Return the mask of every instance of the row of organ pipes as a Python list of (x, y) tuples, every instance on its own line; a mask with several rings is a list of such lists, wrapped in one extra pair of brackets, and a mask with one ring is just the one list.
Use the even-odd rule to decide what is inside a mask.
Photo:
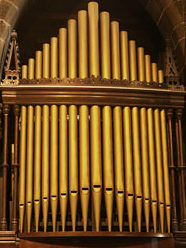
[[(56, 229), (56, 223), (58, 203), (59, 198), (62, 232), (65, 228), (68, 200), (70, 204), (72, 226), (72, 230), (76, 231), (76, 219), (79, 194), (81, 205), (84, 232), (87, 230), (87, 225), (90, 197), (92, 204), (96, 232), (100, 230), (102, 191), (104, 192), (104, 197), (108, 227), (108, 231), (112, 230), (113, 203), (115, 197), (118, 219), (118, 227), (121, 232), (123, 228), (125, 200), (127, 211), (129, 232), (133, 231), (133, 206), (135, 201), (136, 210), (137, 230), (141, 233), (142, 219), (142, 208), (144, 212), (146, 232), (149, 232), (150, 218), (151, 214), (153, 223), (153, 232), (157, 231), (159, 222), (161, 233), (165, 231), (165, 218), (168, 233), (170, 230), (170, 200), (169, 179), (167, 155), (166, 118), (164, 109), (141, 108), (124, 106), (102, 106), (96, 105), (90, 106), (62, 105), (53, 105), (21, 106), (20, 164), (19, 197), (19, 231), (23, 232), (23, 225), (26, 211), (27, 226), (26, 230), (30, 233), (32, 216), (34, 209), (35, 229), (37, 233), (39, 229), (40, 212), (41, 206), (44, 230), (47, 231), (49, 204), (51, 208), (53, 233)], [(78, 54), (78, 77), (83, 78), (100, 75), (100, 60), (101, 62), (101, 78), (114, 79), (147, 82), (163, 83), (163, 70), (157, 70), (157, 63), (150, 63), (150, 55), (144, 55), (143, 47), (138, 47), (136, 56), (136, 43), (133, 39), (128, 42), (128, 36), (126, 31), (119, 32), (119, 23), (115, 21), (110, 22), (109, 12), (101, 12), (99, 19), (98, 3), (91, 1), (88, 5), (88, 11), (82, 10), (78, 12), (78, 43), (77, 39), (77, 21), (73, 19), (68, 20), (68, 30), (62, 27), (59, 31), (59, 40), (56, 36), (51, 38), (51, 44), (43, 44), (43, 52), (37, 50), (35, 59), (29, 59), (28, 66), (22, 65), (22, 78), (32, 79), (49, 78), (77, 78), (77, 54)], [(100, 22), (100, 32), (101, 50), (99, 47), (99, 20)], [(79, 48), (77, 53), (77, 43)]]

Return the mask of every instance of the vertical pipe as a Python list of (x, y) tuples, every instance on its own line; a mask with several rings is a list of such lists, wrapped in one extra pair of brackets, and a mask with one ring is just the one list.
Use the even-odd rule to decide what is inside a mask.
[(113, 113), (113, 117), (114, 123), (113, 121), (114, 129), (114, 150), (115, 178), (115, 192), (117, 209), (119, 225), (119, 229), (121, 233), (122, 231), (123, 220), (124, 204), (124, 175), (123, 156), (123, 143), (122, 139), (123, 135), (122, 128), (122, 111), (121, 107), (118, 106), (114, 108)]
[(67, 106), (62, 104), (59, 108), (59, 189), (60, 201), (61, 219), (62, 227), (62, 231), (65, 231), (66, 213), (67, 209), (68, 197), (68, 149), (67, 126)]
[(113, 21), (111, 23), (111, 38), (112, 62), (112, 78), (116, 79), (120, 79), (120, 48), (119, 31), (119, 22)]
[(69, 110), (69, 186), (70, 204), (71, 212), (72, 226), (72, 230), (75, 231), (76, 223), (77, 202), (78, 200), (78, 162), (77, 143), (77, 107), (74, 105), (70, 105)]
[(151, 64), (152, 66), (152, 82), (153, 82), (157, 83), (158, 81), (158, 74), (157, 67), (157, 63), (153, 63)]
[(156, 179), (155, 160), (155, 154), (154, 139), (154, 135), (153, 112), (152, 108), (148, 108), (147, 110), (147, 114), (148, 122), (147, 120), (148, 126), (148, 136), (149, 154), (149, 162), (150, 180), (150, 189), (151, 201), (152, 217), (153, 221), (154, 233), (156, 233), (157, 229), (157, 190)]
[(110, 20), (109, 13), (107, 12), (101, 12), (100, 15), (101, 39), (101, 74), (102, 78), (105, 78), (110, 79)]
[(155, 126), (154, 124), (155, 130), (155, 139), (156, 155), (156, 159), (157, 175), (158, 193), (159, 215), (160, 217), (160, 229), (163, 234), (164, 230), (164, 193), (163, 180), (162, 161), (162, 149), (161, 142), (160, 117), (160, 113), (158, 108), (154, 110), (154, 120)]
[(98, 11), (99, 13), (98, 7), (98, 3), (96, 2), (89, 2), (88, 5), (88, 9), (89, 27), (89, 60), (90, 66), (89, 70), (89, 75), (92, 76), (92, 75), (97, 76), (100, 74), (99, 69), (99, 30), (98, 26), (99, 16)]
[(35, 61), (35, 60), (31, 58), (31, 59), (28, 60), (28, 79), (34, 79), (35, 71), (34, 65)]
[(58, 38), (56, 37), (52, 37), (51, 40), (51, 78), (57, 78), (58, 76)]
[(68, 21), (68, 74), (69, 78), (76, 78), (77, 76), (77, 27), (76, 20), (72, 19), (71, 19), (69, 20)]
[(111, 231), (112, 221), (113, 201), (114, 182), (113, 179), (113, 156), (112, 135), (112, 112), (110, 107), (108, 106), (104, 106), (102, 111), (102, 115), (103, 139), (103, 167), (104, 189), (105, 201), (107, 217), (108, 225), (108, 230)]
[(87, 11), (83, 10), (82, 10), (78, 12), (78, 31), (79, 49), (79, 76), (80, 78), (84, 78), (88, 77), (88, 33), (87, 26), (88, 22), (87, 17)]
[(27, 111), (26, 106), (21, 106), (21, 124), (20, 143), (20, 163), (19, 182), (19, 230), (22, 234), (23, 230), (24, 211), (25, 209), (25, 187), (26, 183), (25, 181), (26, 163), (26, 117)]
[(50, 65), (50, 45), (46, 43), (44, 44), (43, 45), (43, 77), (45, 78), (49, 78), (50, 76), (50, 71), (49, 67), (50, 69), (49, 63)]
[(147, 120), (147, 112), (146, 108), (141, 108), (140, 111), (140, 118), (141, 136), (141, 145), (142, 163), (142, 173), (143, 191), (143, 200), (145, 219), (146, 227), (146, 231), (149, 232), (149, 224), (150, 206), (150, 198), (149, 179), (149, 166), (148, 147), (148, 139)]
[(90, 119), (91, 123), (91, 178), (92, 188), (93, 208), (95, 221), (96, 231), (99, 231), (100, 223), (100, 213), (101, 207), (102, 187), (102, 168), (101, 147), (101, 122), (100, 107), (98, 106), (92, 106), (91, 109), (91, 115)]
[(158, 83), (160, 84), (164, 82), (164, 75), (163, 70), (158, 70)]
[(145, 74), (146, 82), (149, 83), (151, 82), (151, 68), (150, 55), (145, 55)]
[(36, 68), (35, 75), (36, 79), (38, 79), (42, 78), (42, 52), (41, 51), (37, 51), (36, 54), (36, 60), (35, 58), (36, 62)]
[(138, 53), (138, 79), (140, 82), (144, 82), (145, 80), (145, 65), (144, 52), (144, 48), (142, 47), (138, 47), (137, 51)]
[(128, 216), (129, 226), (129, 231), (132, 232), (132, 228), (133, 210), (134, 193), (133, 184), (133, 170), (132, 151), (132, 145), (131, 126), (131, 111), (130, 107), (124, 107), (123, 110), (123, 118), (124, 138), (124, 147), (125, 167), (125, 172), (126, 192), (126, 199)]
[(67, 76), (67, 30), (66, 28), (62, 28), (60, 29), (59, 30), (59, 78), (66, 78)]
[(57, 211), (58, 197), (58, 107), (55, 105), (51, 105), (51, 129), (50, 156), (50, 188), (51, 204), (52, 220), (53, 228), (53, 232), (55, 232), (56, 224)]
[(89, 204), (90, 186), (90, 181), (89, 160), (89, 118), (88, 107), (84, 105), (81, 105), (79, 109), (79, 140), (80, 168), (80, 184), (81, 202), (83, 221), (84, 231), (88, 230), (87, 229), (88, 209)]
[(22, 68), (22, 79), (27, 79), (28, 75), (28, 69), (27, 65), (23, 65)]
[(129, 63), (128, 59), (129, 61), (128, 48), (128, 33), (126, 31), (122, 31), (120, 32), (121, 48), (121, 68), (122, 76), (122, 80), (129, 80)]
[(136, 60), (136, 42), (134, 40), (130, 40), (129, 43), (129, 49), (130, 65), (130, 80), (133, 81), (137, 80), (137, 75)]
[(170, 210), (171, 211), (170, 193), (169, 178), (168, 158), (167, 143), (167, 138), (166, 131), (167, 133), (166, 124), (166, 118), (165, 111), (163, 108), (160, 113), (161, 123), (162, 144), (163, 165), (164, 184), (165, 196), (166, 215), (167, 219), (167, 225), (168, 233), (170, 233), (170, 228), (171, 214)]
[(137, 107), (133, 107), (132, 110), (132, 122), (133, 150), (134, 171), (134, 180), (135, 192), (136, 210), (137, 218), (138, 232), (141, 232), (141, 221), (142, 203), (142, 191), (141, 172), (141, 164), (140, 151), (139, 132), (139, 111)]

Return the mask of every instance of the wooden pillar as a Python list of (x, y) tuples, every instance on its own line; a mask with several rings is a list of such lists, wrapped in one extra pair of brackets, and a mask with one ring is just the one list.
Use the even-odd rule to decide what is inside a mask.
[(173, 147), (172, 129), (172, 127), (173, 109), (168, 109), (167, 111), (168, 131), (168, 135), (169, 153), (169, 160), (170, 178), (171, 187), (172, 199), (172, 230), (174, 231), (178, 231), (178, 227), (177, 210), (176, 201), (175, 184), (175, 168), (176, 168), (174, 164)]
[(0, 230), (4, 231), (7, 230), (7, 220), (6, 216), (7, 208), (7, 170), (8, 166), (7, 162), (8, 146), (8, 121), (9, 107), (8, 105), (4, 105), (3, 107), (4, 121), (4, 132), (3, 149), (3, 156), (2, 171), (3, 177), (2, 194), (2, 215), (0, 223)]
[(12, 217), (11, 228), (13, 231), (17, 231), (18, 224), (17, 217), (17, 208), (18, 190), (18, 166), (19, 168), (18, 159), (18, 140), (19, 134), (18, 136), (19, 130), (18, 124), (19, 120), (20, 109), (19, 105), (14, 105), (14, 157), (12, 166), (14, 178), (13, 193), (13, 213)]
[(182, 130), (182, 125), (181, 121), (182, 117), (182, 109), (177, 109), (176, 112), (176, 131), (177, 149), (177, 155), (179, 163), (178, 162), (179, 176), (179, 188), (180, 214), (180, 226), (182, 231), (186, 231), (186, 203), (185, 186), (186, 188), (184, 175), (185, 171), (185, 168), (183, 162), (183, 149)]

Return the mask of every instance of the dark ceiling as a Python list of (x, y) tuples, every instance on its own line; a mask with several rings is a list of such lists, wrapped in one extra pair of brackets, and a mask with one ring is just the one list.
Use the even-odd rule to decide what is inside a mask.
[[(35, 57), (35, 50), (42, 50), (42, 44), (46, 42), (50, 42), (50, 37), (58, 35), (58, 29), (67, 26), (67, 20), (70, 18), (77, 18), (77, 11), (83, 9), (87, 9), (87, 3), (90, 1), (74, 0), (30, 0), (28, 5), (24, 9), (16, 25), (16, 29), (18, 33), (18, 39), (22, 64), (27, 64), (28, 58)], [(120, 22), (120, 29), (129, 31), (129, 39), (135, 39), (137, 42), (137, 46), (143, 46), (146, 53), (150, 53), (152, 56), (152, 60), (157, 60), (157, 54), (164, 50), (164, 43), (161, 35), (155, 24), (138, 0), (99, 0), (100, 11), (110, 11), (111, 20), (116, 20)]]

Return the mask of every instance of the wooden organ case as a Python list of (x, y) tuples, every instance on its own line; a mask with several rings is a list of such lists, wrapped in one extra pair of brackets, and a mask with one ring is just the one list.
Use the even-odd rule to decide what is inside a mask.
[[(43, 44), (43, 50), (36, 52), (35, 58), (30, 58), (27, 65), (22, 65), (21, 80), (12, 73), (1, 83), (4, 122), (3, 135), (3, 162), (2, 167), (3, 177), (1, 233), (3, 247), (13, 247), (17, 244), (21, 247), (109, 247), (174, 247), (186, 238), (185, 168), (183, 159), (182, 116), (185, 92), (183, 86), (173, 87), (164, 82), (163, 70), (158, 70), (157, 63), (151, 63), (150, 55), (146, 54), (143, 47), (136, 47), (136, 42), (128, 39), (128, 32), (119, 30), (119, 22), (110, 20), (108, 11), (99, 13), (98, 3), (89, 1), (87, 10), (78, 11), (78, 20), (72, 19), (68, 20), (68, 28), (60, 28), (58, 37), (52, 37), (50, 44)], [(7, 184), (12, 181), (11, 196), (11, 214), (8, 213)], [(11, 121), (14, 128), (14, 137), (9, 137), (10, 122), (8, 117), (13, 110), (13, 117)], [(10, 165), (8, 157), (10, 144), (12, 144), (12, 159)]]

